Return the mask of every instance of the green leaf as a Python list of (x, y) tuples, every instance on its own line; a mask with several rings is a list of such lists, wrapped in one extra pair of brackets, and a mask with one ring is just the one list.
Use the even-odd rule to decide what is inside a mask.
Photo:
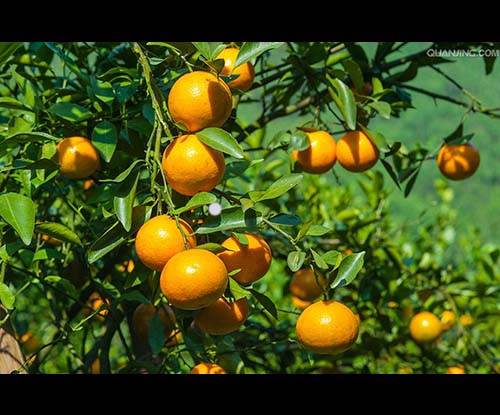
[(316, 251), (311, 248), (310, 247), (310, 251), (317, 266), (321, 269), (325, 269), (325, 270), (329, 268), (327, 263), (325, 261)]
[(224, 230), (229, 230), (241, 228), (249, 228), (256, 227), (262, 220), (262, 214), (252, 209), (249, 209), (243, 212), (240, 206), (233, 206), (222, 210), (221, 215), (217, 216), (209, 216), (194, 233), (199, 234), (207, 234)]
[(372, 95), (375, 96), (376, 96), (384, 91), (384, 88), (382, 83), (379, 78), (373, 77), (372, 80)]
[(492, 73), (494, 66), (494, 64), (496, 60), (496, 56), (483, 56), (484, 63), (485, 67), (485, 74), (488, 75)]
[(304, 237), (305, 236), (312, 225), (312, 221), (308, 221), (308, 222), (303, 223), (296, 237), (296, 241), (298, 241)]
[(141, 205), (133, 208), (132, 215), (132, 224), (130, 232), (128, 233), (124, 230), (119, 221), (116, 222), (109, 228), (92, 244), (88, 250), (88, 258), (89, 264), (92, 264), (122, 244), (127, 242), (129, 234), (132, 234), (137, 231), (142, 224), (150, 217), (151, 212), (151, 208)]
[(244, 246), (248, 246), (249, 242), (247, 235), (243, 233), (236, 232), (232, 232), (232, 236), (238, 241), (238, 243)]
[(239, 144), (229, 133), (224, 130), (220, 128), (212, 127), (203, 129), (195, 134), (199, 139), (201, 141), (207, 145), (215, 149), (239, 159), (245, 159), (245, 154), (243, 150)]
[(360, 124), (361, 129), (374, 143), (378, 148), (379, 149), (383, 149), (388, 147), (386, 139), (384, 135), (378, 132), (373, 131), (368, 129), (362, 125)]
[(334, 79), (330, 77), (328, 77), (331, 85), (335, 88), (336, 92), (330, 87), (327, 88), (332, 98), (336, 104), (341, 113), (343, 118), (347, 125), (349, 129), (354, 130), (356, 129), (356, 123), (357, 109), (355, 101), (354, 96), (351, 90), (345, 83), (338, 79)]
[(81, 122), (86, 120), (92, 117), (92, 113), (88, 109), (81, 106), (77, 104), (62, 102), (51, 105), (48, 109), (49, 112), (62, 118), (72, 122)]
[(132, 290), (123, 294), (120, 298), (120, 302), (124, 301), (137, 302), (142, 303), (140, 304), (145, 304), (149, 303), (149, 301), (140, 291), (136, 290)]
[(349, 75), (355, 87), (360, 95), (364, 85), (364, 81), (362, 72), (359, 66), (354, 60), (350, 59), (340, 61), (345, 70)]
[(282, 177), (270, 185), (268, 189), (262, 194), (257, 196), (256, 198), (250, 197), (254, 203), (261, 201), (278, 198), (278, 197), (287, 192), (301, 182), (304, 176), (300, 174), (291, 174), (286, 176)]
[(401, 189), (397, 176), (392, 167), (386, 160), (382, 159), (380, 159), (381, 162), (391, 178), (399, 189), (401, 190)]
[(415, 172), (408, 181), (408, 182), (406, 185), (404, 192), (404, 197), (406, 198), (410, 193), (415, 183), (417, 178), (420, 171), (420, 164), (419, 168), (417, 168)]
[(371, 107), (379, 113), (381, 117), (386, 118), (384, 119), (389, 119), (391, 114), (391, 106), (389, 103), (382, 101), (376, 101), (368, 104), (369, 107)]
[(238, 54), (234, 67), (238, 67), (238, 66), (256, 58), (260, 55), (269, 50), (275, 49), (281, 47), (285, 42), (245, 42), (242, 46)]
[(306, 235), (311, 236), (321, 236), (326, 234), (332, 231), (331, 229), (321, 225), (314, 224), (309, 227), (309, 228), (306, 233)]
[(176, 209), (171, 212), (174, 214), (180, 214), (191, 209), (210, 204), (216, 202), (217, 198), (214, 194), (206, 192), (201, 192), (196, 194), (188, 201), (186, 205)]
[(15, 134), (7, 138), (0, 141), (0, 152), (28, 142), (33, 142), (42, 143), (50, 140), (53, 141), (59, 141), (59, 139), (51, 135), (45, 133), (31, 132), (23, 133)]
[(74, 285), (68, 280), (59, 276), (55, 276), (51, 275), (44, 278), (45, 282), (50, 284), (51, 285), (55, 285), (58, 289), (75, 298), (79, 297), (78, 296), (78, 292)]
[(228, 249), (217, 243), (211, 242), (210, 242), (195, 246), (198, 249), (204, 249), (216, 254), (226, 251)]
[(15, 80), (19, 87), (22, 92), (24, 98), (23, 101), (29, 108), (35, 108), (36, 100), (36, 95), (32, 82), (27, 79), (15, 71), (13, 71), (12, 76)]
[(0, 67), (4, 64), (17, 49), (22, 43), (23, 42), (0, 42)]
[(75, 244), (83, 248), (83, 245), (77, 234), (73, 231), (64, 225), (59, 223), (47, 222), (42, 222), (35, 225), (36, 232), (41, 234), (45, 234), (59, 240)]
[(292, 272), (295, 272), (299, 270), (302, 266), (304, 262), (306, 256), (305, 252), (301, 251), (293, 251), (288, 254), (287, 259), (287, 264), (289, 268)]
[(91, 139), (92, 143), (97, 149), (104, 160), (109, 163), (114, 153), (117, 143), (117, 132), (115, 126), (111, 122), (107, 121), (102, 121), (95, 126), (92, 133)]
[(162, 322), (159, 316), (156, 314), (148, 321), (148, 342), (151, 348), (152, 354), (159, 354), (162, 348), (165, 341), (164, 332), (164, 327)]
[(378, 42), (378, 43), (375, 55), (374, 60), (378, 63), (384, 59), (387, 55), (391, 53), (393, 47), (396, 42)]
[(259, 292), (254, 289), (250, 289), (247, 291), (250, 291), (258, 302), (263, 306), (265, 310), (269, 312), (275, 319), (278, 319), (278, 315), (277, 310), (275, 305), (271, 299), (265, 295)]
[(89, 79), (88, 75), (81, 71), (80, 66), (77, 64), (68, 56), (57, 46), (56, 46), (54, 42), (45, 42), (46, 46), (56, 54), (73, 73), (79, 78), (83, 81), (88, 84), (89, 83)]
[[(0, 108), (15, 109), (13, 110), (27, 111), (31, 112), (34, 111), (27, 107), (17, 100), (11, 97), (0, 97)], [(1, 41), (0, 44), (1, 46)]]
[(244, 297), (248, 298), (251, 294), (251, 292), (241, 286), (238, 282), (231, 278), (229, 278), (229, 290), (230, 290), (233, 297), (237, 300)]
[(92, 91), (96, 98), (97, 98), (106, 104), (106, 105), (111, 106), (115, 96), (114, 93), (113, 87), (110, 82), (98, 80), (91, 76), (90, 81)]
[(124, 171), (119, 174), (116, 178), (112, 179), (104, 179), (100, 180), (101, 182), (106, 183), (120, 183), (126, 180), (135, 168), (140, 165), (145, 165), (145, 161), (141, 159), (140, 160), (136, 160)]
[(338, 270), (336, 277), (330, 286), (333, 289), (340, 285), (345, 286), (352, 282), (356, 277), (361, 269), (363, 265), (365, 252), (363, 250), (362, 252), (353, 254), (346, 255), (343, 259)]
[(42, 158), (34, 162), (30, 161), (24, 160), (19, 159), (14, 161), (12, 165), (12, 169), (33, 170), (38, 170), (36, 169), (44, 170), (53, 171), (58, 169), (58, 165), (53, 161), (45, 158)]
[(195, 47), (207, 60), (211, 61), (215, 59), (221, 51), (226, 48), (226, 44), (219, 42), (191, 42)]
[(121, 82), (113, 84), (113, 89), (115, 94), (117, 98), (120, 103), (124, 103), (128, 100), (134, 95), (137, 90), (139, 86), (138, 82), (123, 81)]
[(294, 150), (301, 151), (305, 150), (310, 147), (310, 142), (305, 132), (300, 130), (296, 130), (291, 136), (290, 138), (290, 142), (288, 148), (288, 149), (293, 151)]
[(130, 231), (132, 224), (132, 212), (139, 176), (138, 172), (134, 174), (129, 175), (127, 179), (119, 184), (117, 186), (113, 200), (114, 211), (116, 216), (127, 232)]
[(35, 214), (36, 210), (35, 205), (32, 200), (22, 195), (15, 193), (8, 193), (0, 195), (0, 215), (19, 235), (25, 245), (29, 245), (32, 239), (35, 223)]
[(329, 250), (331, 251), (328, 251), (322, 255), (323, 260), (328, 264), (333, 266), (333, 269), (337, 269), (340, 265), (342, 261), (343, 257), (342, 253), (338, 251), (334, 250)]
[(297, 226), (301, 224), (301, 219), (299, 216), (295, 215), (285, 214), (281, 213), (277, 215), (276, 215), (269, 219), (269, 221), (275, 224), (287, 226)]
[(7, 309), (12, 310), (15, 302), (15, 298), (14, 294), (10, 291), (9, 287), (4, 283), (0, 281), (0, 301)]
[(41, 249), (36, 252), (35, 253), (33, 257), (32, 262), (38, 261), (40, 260), (45, 261), (43, 260), (58, 259), (64, 259), (65, 255), (57, 250), (52, 248), (48, 248), (46, 249)]

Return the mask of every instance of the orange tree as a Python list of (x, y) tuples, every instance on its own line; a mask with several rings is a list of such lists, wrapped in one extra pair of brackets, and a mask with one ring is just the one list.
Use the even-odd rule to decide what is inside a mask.
[[(472, 133), (465, 133), (463, 120), (443, 141), (447, 150), (410, 147), (375, 130), (370, 122), (379, 117), (390, 120), (412, 107), (412, 92), (464, 106), (464, 115), (499, 117), (498, 109), (485, 108), (477, 98), (464, 95), (464, 101), (411, 85), (422, 67), (431, 67), (459, 89), (463, 88), (440, 67), (450, 60), (428, 55), (427, 49), (404, 55), (404, 43), (381, 41), (370, 59), (361, 44), (337, 42), (151, 43), (31, 43), (0, 43), (0, 276), (1, 328), (17, 336), (27, 360), (18, 370), (34, 373), (209, 373), (446, 373), (449, 367), (460, 367), (467, 373), (498, 373), (500, 328), (498, 313), (500, 246), (482, 244), (474, 235), (455, 241), (453, 195), (445, 180), (466, 179), (479, 167), (480, 144), (470, 145)], [(406, 196), (411, 192), (424, 162), (436, 164), (436, 189), (442, 200), (431, 219), (412, 229), (399, 226), (387, 211), (387, 199), (394, 185)], [(432, 50), (499, 48), (491, 43), (434, 44)], [(336, 174), (341, 168), (356, 176), (356, 186), (345, 186)], [(485, 57), (486, 74), (492, 71), (494, 58)], [(459, 243), (459, 256), (445, 255)]]

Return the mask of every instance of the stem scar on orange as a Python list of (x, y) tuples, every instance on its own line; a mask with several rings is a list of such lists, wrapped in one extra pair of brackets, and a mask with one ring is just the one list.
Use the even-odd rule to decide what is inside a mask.
[(326, 131), (310, 131), (306, 133), (310, 145), (307, 149), (299, 151), (296, 150), (292, 151), (292, 155), (298, 162), (304, 172), (314, 174), (318, 174), (325, 173), (333, 167), (337, 159), (336, 154), (336, 143), (333, 137)]
[(249, 90), (255, 78), (255, 71), (252, 63), (248, 62), (242, 64), (235, 68), (234, 67), (239, 51), (237, 48), (228, 47), (221, 52), (217, 57), (217, 59), (224, 59), (224, 66), (221, 72), (221, 75), (238, 75), (238, 77), (227, 83), (229, 87), (238, 89), (245, 92)]
[(194, 135), (184, 135), (175, 139), (168, 145), (163, 154), (162, 161), (162, 168), (166, 179), (170, 186), (179, 193), (183, 195), (192, 196), (199, 192), (212, 190), (223, 179), (225, 168), (225, 161), (224, 156), (221, 152), (210, 147), (203, 143)]
[(359, 328), (359, 320), (351, 310), (343, 304), (335, 301), (318, 301), (307, 307), (300, 315), (296, 324), (296, 332), (298, 340), (306, 349), (319, 354), (337, 354), (347, 350), (353, 346), (358, 336)]
[[(153, 270), (157, 271), (161, 271), (167, 262), (177, 253), (185, 250), (184, 238), (174, 218), (167, 215), (160, 215), (150, 219), (143, 224), (136, 235), (135, 243), (135, 247), (138, 257), (144, 265)], [(179, 225), (186, 238), (188, 244), (191, 248), (196, 246), (196, 239), (195, 235), (191, 235), (193, 231), (189, 224), (183, 220), (179, 219)]]
[(449, 179), (459, 181), (470, 177), (478, 170), (480, 163), (480, 155), (478, 149), (471, 143), (469, 142), (465, 144), (450, 145), (452, 144), (444, 144), (441, 148), (438, 154), (437, 161), (438, 167), (442, 174)]
[(228, 277), (226, 268), (223, 262), (214, 254), (207, 250), (194, 248), (184, 251), (178, 253), (171, 258), (164, 267), (160, 277), (160, 287), (162, 292), (173, 306), (183, 310), (197, 310), (209, 306), (214, 303), (223, 295), (228, 283)]
[(247, 245), (242, 244), (235, 236), (228, 237), (221, 245), (229, 250), (219, 253), (218, 255), (225, 265), (229, 273), (240, 268), (240, 271), (230, 277), (242, 284), (248, 284), (256, 281), (263, 277), (269, 269), (272, 259), (271, 248), (264, 239), (257, 235), (245, 233), (248, 243)]
[(196, 132), (208, 127), (220, 127), (226, 122), (230, 115), (232, 110), (232, 96), (229, 87), (223, 80), (208, 72), (200, 71), (194, 71), (183, 75), (177, 79), (170, 90), (168, 97), (168, 109), (174, 122), (183, 124), (189, 132)]
[(81, 179), (86, 178), (93, 174), (100, 166), (99, 156), (97, 150), (93, 145), (91, 141), (86, 138), (78, 136), (72, 136), (74, 137), (65, 138), (57, 144), (57, 160), (60, 167), (59, 170), (63, 176), (73, 179)]
[(361, 131), (349, 131), (342, 137), (340, 139), (337, 144), (337, 159), (341, 166), (347, 170), (353, 172), (362, 172), (369, 169), (375, 165), (379, 158), (379, 151), (377, 147), (369, 137)]

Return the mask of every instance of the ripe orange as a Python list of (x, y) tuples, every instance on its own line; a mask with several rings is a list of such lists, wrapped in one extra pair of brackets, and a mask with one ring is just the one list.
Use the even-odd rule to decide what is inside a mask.
[(189, 132), (195, 132), (208, 127), (221, 127), (229, 117), (232, 109), (232, 96), (229, 87), (223, 80), (208, 72), (200, 71), (194, 71), (183, 75), (176, 80), (171, 89), (168, 98), (168, 108), (171, 116), (174, 122), (183, 124)]
[(299, 342), (307, 349), (319, 354), (337, 354), (347, 350), (353, 346), (357, 339), (359, 328), (359, 320), (351, 310), (343, 304), (335, 301), (318, 301), (306, 308), (299, 317), (296, 324), (296, 331)]
[(91, 142), (91, 141), (83, 137), (75, 136), (61, 140), (57, 145), (57, 155), (58, 163), (60, 167), (59, 171), (64, 176), (73, 179), (81, 179), (86, 178), (93, 174), (100, 166), (99, 156), (97, 151)]
[(460, 323), (464, 326), (467, 326), (472, 324), (474, 320), (472, 316), (468, 315), (461, 315), (459, 319)]
[(454, 326), (456, 320), (456, 316), (454, 312), (449, 310), (446, 310), (442, 312), (441, 317), (442, 329), (444, 330), (448, 330)]
[(46, 242), (50, 245), (54, 246), (58, 246), (62, 244), (62, 243), (63, 242), (58, 239), (50, 236), (46, 234), (42, 234), (41, 237), (42, 240)]
[(362, 172), (369, 169), (375, 165), (379, 158), (379, 151), (377, 147), (369, 137), (361, 131), (349, 131), (338, 141), (336, 153), (338, 162), (340, 163), (342, 167), (351, 172)]
[(289, 288), (290, 292), (296, 297), (304, 301), (312, 301), (316, 299), (321, 295), (326, 284), (324, 277), (321, 274), (317, 273), (317, 280), (314, 272), (309, 268), (305, 268), (295, 272), (290, 283)]
[(164, 336), (166, 340), (174, 336), (175, 325), (176, 321), (175, 314), (169, 305), (163, 304), (157, 309), (151, 304), (140, 304), (135, 310), (132, 317), (132, 329), (136, 336), (142, 340), (148, 341), (149, 326), (151, 319), (156, 315), (159, 317), (164, 327)]
[(40, 338), (29, 331), (27, 332), (21, 336), (20, 341), (25, 351), (28, 356), (38, 351), (41, 346), (41, 342)]
[(201, 363), (197, 365), (189, 372), (192, 374), (226, 374), (226, 372), (223, 368), (216, 364), (208, 363)]
[(415, 314), (410, 322), (409, 327), (410, 334), (413, 339), (418, 343), (429, 343), (435, 341), (440, 335), (442, 331), (442, 327), (441, 322), (437, 316), (430, 312), (425, 311)]
[[(160, 215), (150, 219), (143, 224), (136, 235), (135, 244), (136, 251), (139, 258), (144, 265), (153, 270), (161, 271), (170, 258), (177, 253), (185, 250), (183, 235), (177, 226), (175, 219), (167, 215)], [(180, 227), (184, 233), (189, 246), (196, 247), (196, 238), (194, 235), (190, 236), (193, 231), (189, 224), (180, 218), (179, 223)]]
[(100, 374), (100, 362), (99, 358), (98, 358), (94, 360), (89, 369), (89, 374)]
[(131, 260), (124, 260), (122, 264), (116, 265), (116, 267), (117, 271), (121, 272), (125, 272), (126, 271), (129, 273), (131, 273), (135, 267), (135, 263), (134, 263), (133, 259), (129, 259)]
[(248, 300), (244, 297), (230, 303), (223, 297), (221, 297), (213, 304), (202, 310), (195, 316), (194, 321), (199, 328), (211, 335), (224, 335), (237, 330), (247, 319), (249, 312), (249, 305)]
[(233, 279), (242, 284), (248, 284), (256, 281), (264, 276), (269, 269), (272, 258), (271, 249), (265, 240), (260, 236), (248, 233), (244, 233), (248, 240), (248, 245), (241, 244), (236, 237), (232, 236), (226, 239), (221, 245), (229, 250), (219, 253), (218, 255), (225, 265), (229, 273), (240, 268), (240, 271), (231, 276)]
[(318, 174), (324, 173), (332, 168), (336, 161), (336, 143), (333, 137), (326, 131), (316, 131), (312, 131), (306, 132), (310, 145), (307, 149), (301, 151), (293, 150), (291, 155), (295, 158), (302, 168), (305, 173)]
[(82, 310), (84, 316), (89, 316), (91, 313), (91, 309), (96, 311), (102, 307), (101, 311), (99, 313), (95, 314), (94, 319), (99, 320), (97, 321), (102, 321), (107, 314), (110, 303), (108, 299), (103, 300), (101, 296), (98, 292), (93, 292), (89, 297), (86, 303), (87, 307)]
[(478, 169), (480, 162), (480, 155), (478, 150), (470, 141), (469, 143), (456, 145), (444, 144), (441, 148), (438, 154), (437, 161), (438, 167), (442, 174), (449, 179), (454, 180), (463, 180), (473, 175)]
[(465, 371), (463, 366), (452, 366), (447, 369), (446, 374), (465, 374)]
[(225, 161), (224, 156), (221, 152), (210, 147), (199, 140), (196, 136), (191, 134), (178, 137), (169, 144), (163, 153), (162, 162), (162, 168), (167, 181), (171, 187), (179, 193), (184, 195), (191, 196), (199, 192), (212, 190), (223, 179), (225, 168)]
[(390, 308), (394, 308), (398, 307), (398, 303), (394, 301), (389, 301), (387, 304), (388, 307)]
[(295, 296), (292, 296), (292, 301), (293, 305), (302, 310), (312, 304), (312, 301), (306, 301), (299, 298)]
[(235, 48), (229, 47), (221, 52), (216, 58), (225, 60), (221, 75), (240, 75), (228, 83), (229, 87), (238, 89), (242, 91), (246, 91), (250, 89), (255, 77), (255, 71), (252, 63), (248, 62), (238, 66), (236, 69), (234, 66), (239, 50)]
[(84, 192), (86, 192), (91, 188), (96, 185), (95, 181), (91, 179), (88, 179), (83, 182), (83, 188)]
[(223, 294), (228, 283), (227, 270), (223, 263), (216, 255), (209, 251), (197, 248), (180, 252), (173, 256), (164, 267), (160, 277), (160, 286), (163, 293), (172, 304), (179, 309), (188, 310), (195, 310), (207, 307), (217, 301)]
[(397, 371), (398, 374), (413, 374), (413, 369), (410, 367), (399, 367)]

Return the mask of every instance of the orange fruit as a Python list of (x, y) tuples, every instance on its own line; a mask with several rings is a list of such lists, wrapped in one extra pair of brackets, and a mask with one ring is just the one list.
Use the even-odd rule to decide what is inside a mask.
[(83, 182), (83, 188), (84, 192), (88, 191), (90, 188), (96, 185), (95, 181), (91, 179), (88, 179)]
[(98, 358), (94, 360), (89, 369), (89, 374), (100, 374), (100, 362), (99, 358)]
[(321, 274), (317, 273), (317, 279), (314, 272), (309, 268), (305, 268), (295, 272), (289, 285), (289, 289), (292, 295), (304, 301), (312, 301), (319, 297), (323, 292), (323, 287), (325, 287), (326, 282), (324, 278)]
[(242, 91), (248, 91), (253, 83), (255, 76), (255, 71), (252, 63), (247, 62), (235, 68), (234, 67), (239, 51), (237, 48), (228, 47), (221, 52), (217, 57), (217, 59), (224, 59), (224, 66), (221, 72), (221, 75), (239, 75), (238, 77), (227, 83), (229, 87), (238, 89)]
[(456, 320), (456, 316), (454, 312), (449, 310), (446, 310), (442, 312), (441, 317), (442, 329), (444, 330), (448, 330), (454, 326)]
[(342, 252), (343, 254), (348, 255), (352, 254), (354, 252), (351, 249), (347, 248), (348, 249), (344, 249)]
[(312, 131), (306, 132), (310, 145), (307, 149), (301, 151), (293, 150), (291, 155), (295, 158), (302, 168), (305, 173), (318, 174), (324, 173), (332, 168), (336, 161), (336, 143), (333, 137), (326, 131), (316, 131)]
[(464, 326), (467, 326), (472, 324), (474, 320), (472, 316), (468, 315), (461, 315), (459, 319), (460, 323)]
[(26, 355), (30, 355), (36, 352), (40, 349), (41, 345), (41, 341), (39, 337), (28, 331), (29, 332), (27, 332), (21, 336), (20, 341), (26, 353)]
[(134, 311), (132, 318), (132, 329), (137, 337), (148, 342), (149, 325), (152, 318), (156, 315), (159, 317), (164, 327), (164, 335), (165, 339), (168, 339), (176, 334), (174, 333), (176, 320), (173, 310), (168, 305), (162, 304), (157, 310), (153, 304), (140, 304)]
[[(183, 235), (177, 226), (176, 220), (168, 215), (160, 215), (150, 219), (143, 224), (137, 233), (135, 241), (135, 247), (138, 257), (144, 265), (153, 270), (161, 271), (170, 258), (177, 253), (185, 250)], [(196, 236), (190, 235), (193, 231), (187, 222), (179, 218), (179, 223), (180, 227), (184, 233), (189, 246), (196, 247)]]
[(397, 371), (398, 374), (413, 374), (413, 369), (410, 367), (399, 367)]
[(292, 302), (294, 306), (302, 310), (312, 304), (312, 301), (306, 301), (299, 298), (295, 296), (292, 296)]
[(179, 193), (184, 195), (191, 196), (199, 192), (212, 190), (223, 179), (225, 168), (225, 161), (223, 153), (208, 146), (199, 140), (196, 136), (191, 134), (178, 137), (169, 144), (163, 153), (162, 162), (162, 168), (167, 181), (171, 187)]
[(359, 320), (351, 310), (343, 304), (335, 301), (318, 301), (306, 308), (300, 315), (296, 324), (296, 332), (299, 342), (307, 349), (319, 354), (337, 354), (347, 350), (353, 346), (357, 339), (359, 328)]
[(411, 320), (409, 325), (409, 329), (411, 337), (418, 343), (429, 343), (435, 341), (440, 335), (442, 331), (442, 327), (441, 322), (437, 316), (430, 312), (425, 311), (415, 314)]
[(387, 304), (388, 307), (390, 308), (394, 308), (398, 307), (398, 303), (394, 301), (389, 301)]
[(265, 240), (261, 237), (255, 234), (245, 233), (248, 241), (247, 245), (240, 243), (236, 237), (232, 236), (226, 239), (221, 245), (229, 250), (219, 253), (218, 255), (225, 265), (229, 273), (240, 268), (240, 271), (231, 276), (233, 279), (242, 284), (248, 284), (256, 281), (263, 277), (269, 269), (272, 258), (271, 249)]
[(437, 161), (438, 167), (442, 174), (449, 179), (454, 180), (463, 180), (473, 175), (478, 169), (480, 162), (480, 155), (476, 146), (469, 142), (470, 143), (453, 145), (449, 144), (444, 144), (441, 148), (438, 154)]
[(169, 93), (168, 100), (168, 109), (172, 118), (175, 123), (181, 123), (186, 127), (189, 132), (195, 132), (208, 127), (221, 127), (229, 117), (232, 109), (232, 96), (229, 87), (223, 80), (208, 72), (200, 71), (194, 71), (183, 75), (175, 81)]
[(447, 369), (446, 374), (465, 374), (465, 372), (464, 367), (460, 366), (452, 366)]
[(103, 300), (101, 296), (98, 292), (93, 292), (89, 297), (86, 303), (87, 307), (83, 309), (83, 315), (88, 317), (91, 313), (91, 309), (96, 311), (102, 307), (101, 311), (93, 317), (97, 320), (103, 320), (105, 316), (106, 316), (108, 312), (109, 304), (109, 299)]
[(50, 236), (46, 234), (42, 234), (41, 237), (42, 240), (46, 242), (50, 245), (54, 246), (58, 246), (62, 244), (62, 241), (56, 238)]
[(226, 372), (223, 368), (216, 364), (210, 363), (201, 363), (197, 365), (189, 372), (192, 374), (226, 374)]
[(99, 156), (97, 150), (94, 146), (91, 141), (83, 137), (75, 136), (61, 140), (57, 145), (57, 156), (60, 173), (64, 176), (73, 179), (81, 179), (86, 178), (93, 174), (100, 166)]
[(211, 335), (224, 335), (237, 330), (247, 319), (249, 312), (249, 304), (247, 299), (243, 297), (231, 303), (229, 303), (224, 297), (220, 297), (216, 302), (200, 311), (195, 317), (194, 320), (195, 324), (202, 330)]
[(379, 158), (379, 151), (377, 147), (369, 137), (361, 131), (349, 131), (338, 141), (336, 153), (338, 162), (340, 163), (342, 167), (351, 172), (362, 172), (369, 169), (375, 165)]
[(135, 267), (135, 264), (133, 260), (131, 259), (129, 260), (127, 260), (123, 261), (123, 263), (116, 266), (116, 268), (119, 272), (123, 272), (128, 271), (126, 272), (131, 273)]
[(223, 263), (216, 255), (209, 251), (197, 248), (179, 252), (170, 259), (164, 267), (160, 277), (160, 287), (163, 293), (172, 304), (179, 309), (188, 310), (195, 310), (207, 307), (217, 301), (223, 294), (228, 283), (227, 270)]

